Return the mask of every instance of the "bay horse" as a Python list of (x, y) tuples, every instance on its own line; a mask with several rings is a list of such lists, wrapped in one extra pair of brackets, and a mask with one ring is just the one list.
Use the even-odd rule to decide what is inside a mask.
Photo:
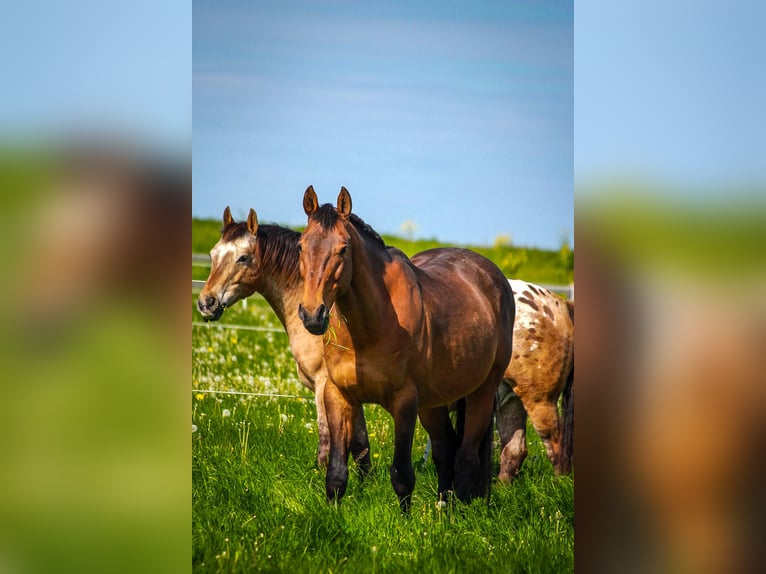
[[(452, 490), (461, 502), (489, 494), (495, 394), (511, 357), (515, 300), (507, 280), (494, 263), (469, 249), (441, 248), (430, 251), (420, 266), (414, 265), (399, 249), (387, 248), (378, 234), (351, 211), (351, 195), (342, 187), (335, 207), (329, 204), (319, 206), (313, 187), (308, 186), (302, 202), (309, 220), (300, 240), (304, 294), (298, 311), (305, 328), (315, 336), (330, 332), (332, 343), (323, 347), (329, 376), (325, 389), (325, 402), (331, 439), (330, 458), (326, 476), (327, 500), (340, 500), (345, 492), (348, 475), (347, 461), (353, 420), (364, 402), (382, 405), (393, 417), (395, 442), (390, 478), (402, 511), (408, 512), (416, 479), (410, 455), (417, 416), (432, 440), (440, 501)], [(449, 418), (449, 404), (460, 401), (464, 410), (457, 434)]]
[[(574, 361), (574, 303), (563, 299), (548, 289), (532, 283), (514, 279), (510, 281), (516, 304), (512, 358), (505, 372), (504, 379), (499, 388), (496, 408), (497, 426), (501, 441), (501, 452), (499, 480), (508, 484), (514, 479), (527, 455), (526, 434), (526, 420), (528, 415), (533, 427), (540, 437), (556, 473), (565, 474), (571, 470), (573, 453), (574, 402), (573, 397)], [(562, 396), (562, 417), (558, 413), (558, 398)]]
[[(324, 357), (323, 340), (307, 333), (298, 317), (298, 306), (303, 293), (303, 281), (299, 272), (298, 232), (275, 225), (259, 225), (256, 212), (251, 208), (246, 222), (235, 222), (227, 205), (223, 214), (222, 237), (210, 252), (212, 264), (210, 274), (198, 298), (197, 308), (205, 320), (219, 320), (226, 308), (256, 292), (261, 293), (272, 308), (288, 334), (290, 349), (296, 361), (300, 381), (315, 393), (319, 441), (317, 460), (319, 467), (326, 466), (329, 457), (330, 441), (324, 402), (324, 388), (328, 377)], [(372, 466), (364, 414), (361, 410), (356, 413), (351, 450), (362, 474), (367, 474)]]

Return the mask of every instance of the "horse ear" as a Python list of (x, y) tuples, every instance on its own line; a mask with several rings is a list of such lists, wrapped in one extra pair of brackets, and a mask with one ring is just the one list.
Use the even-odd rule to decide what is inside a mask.
[(247, 228), (251, 234), (256, 235), (258, 226), (258, 220), (257, 215), (254, 209), (250, 208), (249, 213), (246, 224)]
[(351, 212), (352, 208), (352, 204), (351, 197), (348, 191), (345, 187), (341, 187), (341, 190), (338, 197), (337, 208), (338, 213), (346, 218)]
[(223, 213), (223, 224), (224, 228), (225, 228), (232, 224), (234, 221), (231, 214), (230, 207), (228, 206), (227, 205)]
[(305, 213), (309, 216), (313, 214), (318, 208), (318, 199), (312, 185), (309, 185), (304, 194), (303, 205)]

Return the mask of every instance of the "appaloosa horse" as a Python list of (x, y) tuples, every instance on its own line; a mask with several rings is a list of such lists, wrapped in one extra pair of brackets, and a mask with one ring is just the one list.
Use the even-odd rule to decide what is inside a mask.
[[(513, 354), (498, 392), (498, 401), (496, 406), (497, 426), (501, 441), (501, 453), (499, 481), (509, 483), (514, 479), (527, 455), (526, 434), (526, 420), (528, 415), (545, 448), (557, 474), (570, 472), (572, 466), (573, 448), (574, 405), (573, 394), (574, 360), (574, 303), (565, 301), (546, 288), (520, 280), (511, 280), (516, 306), (516, 315), (514, 327)], [(563, 395), (561, 417), (558, 410), (558, 398)]]
[[(211, 250), (212, 265), (210, 275), (198, 298), (198, 310), (206, 320), (218, 320), (226, 308), (256, 292), (261, 293), (270, 305), (287, 332), (291, 351), (296, 361), (301, 382), (315, 393), (320, 441), (317, 458), (319, 466), (327, 465), (330, 443), (324, 404), (324, 389), (327, 379), (322, 340), (307, 333), (298, 317), (298, 305), (303, 293), (303, 282), (299, 272), (298, 232), (274, 225), (258, 225), (256, 212), (251, 209), (246, 222), (234, 222), (228, 205), (223, 214), (222, 238)], [(359, 410), (355, 417), (351, 452), (363, 474), (367, 473), (371, 466), (367, 433), (363, 411)]]
[[(325, 387), (325, 402), (331, 439), (330, 457), (326, 479), (327, 499), (340, 499), (345, 491), (348, 476), (347, 461), (353, 421), (363, 402), (382, 405), (394, 418), (395, 452), (389, 475), (403, 511), (409, 510), (415, 478), (411, 457), (414, 427), (418, 416), (432, 440), (440, 498), (454, 487), (458, 499), (465, 501), (488, 494), (491, 475), (491, 450), (495, 393), (511, 357), (514, 313), (513, 293), (503, 273), (489, 260), (469, 250), (453, 248), (436, 249), (421, 254), (421, 265), (415, 266), (399, 249), (387, 248), (377, 233), (351, 212), (351, 197), (342, 187), (336, 208), (328, 204), (320, 207), (312, 186), (307, 189), (302, 202), (309, 221), (300, 241), (304, 295), (298, 311), (307, 331), (320, 336), (332, 328), (331, 343), (323, 348), (330, 377)], [(465, 411), (457, 435), (449, 418), (448, 405), (463, 398)]]

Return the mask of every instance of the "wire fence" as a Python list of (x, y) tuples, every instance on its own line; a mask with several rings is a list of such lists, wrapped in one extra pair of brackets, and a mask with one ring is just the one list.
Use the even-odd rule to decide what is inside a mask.
[(192, 394), (213, 394), (234, 395), (269, 398), (285, 398), (301, 400), (305, 401), (309, 400), (313, 401), (315, 397), (278, 393), (260, 393), (240, 391), (206, 389), (205, 389), (192, 389)]
[(275, 327), (263, 327), (248, 325), (231, 324), (207, 322), (193, 321), (191, 326), (203, 326), (211, 328), (233, 329), (238, 330), (244, 330), (266, 332), (282, 333), (286, 335), (286, 331), (284, 329)]

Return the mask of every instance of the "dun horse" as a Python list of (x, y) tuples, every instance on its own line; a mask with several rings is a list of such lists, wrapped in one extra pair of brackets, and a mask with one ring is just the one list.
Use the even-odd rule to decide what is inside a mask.
[[(422, 253), (417, 267), (399, 250), (386, 247), (380, 237), (351, 211), (351, 197), (342, 187), (335, 209), (329, 203), (320, 207), (312, 187), (307, 188), (303, 202), (309, 221), (300, 241), (304, 296), (298, 312), (308, 332), (323, 336), (332, 325), (331, 343), (324, 348), (329, 377), (325, 387), (325, 402), (331, 439), (330, 457), (326, 479), (327, 499), (340, 499), (345, 491), (348, 477), (347, 460), (352, 437), (352, 423), (364, 402), (380, 404), (394, 419), (395, 451), (389, 475), (403, 511), (409, 510), (415, 478), (411, 457), (414, 428), (418, 416), (432, 440), (440, 498), (453, 488), (460, 501), (488, 494), (491, 475), (492, 420), (495, 394), (511, 356), (514, 301), (507, 279), (491, 261), (467, 249), (443, 248)], [(464, 416), (456, 434), (449, 417), (448, 405), (463, 398)]]
[[(541, 438), (556, 472), (565, 474), (571, 470), (573, 451), (573, 426), (574, 326), (573, 305), (545, 288), (519, 280), (511, 280), (516, 306), (513, 354), (498, 392), (498, 402), (496, 407), (497, 425), (501, 440), (501, 454), (499, 480), (508, 483), (514, 479), (527, 455), (526, 436), (526, 418), (530, 418), (534, 429)], [(563, 418), (559, 415), (557, 403), (563, 391)], [(412, 260), (417, 263), (418, 255)]]
[[(303, 283), (299, 271), (298, 232), (272, 225), (258, 225), (256, 212), (251, 209), (246, 222), (235, 223), (227, 206), (223, 215), (222, 237), (211, 251), (212, 268), (209, 277), (198, 299), (197, 308), (206, 320), (218, 320), (226, 308), (256, 292), (261, 293), (275, 312), (287, 332), (291, 350), (296, 360), (300, 381), (315, 393), (320, 440), (318, 452), (318, 465), (325, 466), (328, 460), (330, 443), (324, 404), (324, 389), (327, 377), (322, 340), (307, 333), (298, 317), (298, 306), (303, 293)], [(351, 451), (363, 473), (369, 471), (371, 464), (364, 414), (360, 409), (356, 414)]]

